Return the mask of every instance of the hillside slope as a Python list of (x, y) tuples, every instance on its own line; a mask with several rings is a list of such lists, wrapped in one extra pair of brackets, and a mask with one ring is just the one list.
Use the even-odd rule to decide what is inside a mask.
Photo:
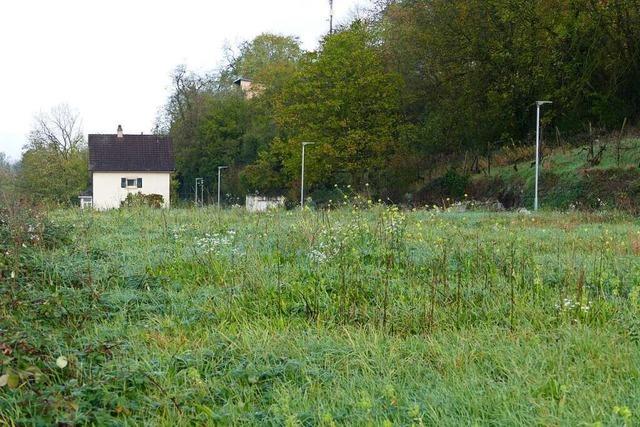
[[(622, 142), (619, 151), (614, 143), (567, 149), (558, 149), (546, 154), (542, 162), (540, 178), (540, 204), (542, 208), (563, 209), (597, 209), (606, 207), (620, 209), (636, 213), (640, 211), (640, 139), (627, 139)], [(531, 207), (533, 203), (535, 172), (532, 160), (516, 161), (493, 168), (490, 174), (480, 174), (472, 176), (467, 185), (467, 194), (477, 200), (498, 199), (506, 208), (523, 207)]]

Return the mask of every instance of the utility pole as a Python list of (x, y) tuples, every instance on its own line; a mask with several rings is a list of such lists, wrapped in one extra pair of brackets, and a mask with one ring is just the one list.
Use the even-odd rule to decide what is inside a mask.
[(301, 172), (301, 188), (300, 199), (301, 209), (305, 208), (304, 207), (304, 182), (305, 160), (305, 147), (308, 145), (312, 145), (316, 143), (314, 142), (302, 142), (302, 151)]
[(221, 170), (224, 169), (228, 168), (228, 166), (218, 166), (218, 173), (217, 192), (217, 205), (218, 209), (220, 209), (221, 189)]
[(329, 0), (330, 14), (329, 20), (330, 28), (329, 35), (333, 34), (333, 0)]
[(552, 104), (552, 101), (536, 101), (536, 107), (537, 105), (536, 114), (536, 148), (535, 171), (535, 184), (534, 207), (534, 211), (537, 211), (539, 206), (538, 199), (539, 175), (539, 164), (540, 154), (539, 156), (540, 148), (540, 110), (542, 105), (547, 104)]

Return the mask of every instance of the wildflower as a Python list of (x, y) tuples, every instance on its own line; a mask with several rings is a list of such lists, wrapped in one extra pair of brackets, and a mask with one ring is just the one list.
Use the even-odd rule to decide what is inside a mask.
[(223, 234), (214, 233), (214, 234), (205, 233), (204, 237), (201, 238), (196, 241), (196, 247), (203, 253), (209, 253), (217, 251), (223, 248), (231, 245), (231, 241), (230, 237), (232, 237), (236, 234), (235, 230), (230, 230), (223, 235)]
[(555, 308), (561, 311), (579, 309), (584, 313), (586, 313), (590, 310), (592, 302), (590, 300), (585, 303), (581, 303), (573, 300), (569, 298), (564, 298), (561, 304), (556, 304)]
[(324, 263), (328, 258), (327, 254), (326, 254), (319, 250), (315, 249), (314, 249), (308, 255), (311, 260), (317, 263)]

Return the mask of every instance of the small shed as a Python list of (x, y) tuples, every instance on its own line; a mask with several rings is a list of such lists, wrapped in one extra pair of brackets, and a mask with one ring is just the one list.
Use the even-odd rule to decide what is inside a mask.
[(246, 207), (247, 211), (252, 212), (264, 212), (269, 210), (283, 207), (286, 199), (282, 196), (275, 197), (271, 197), (255, 195), (246, 195)]
[(92, 186), (88, 186), (90, 187), (85, 191), (81, 193), (78, 197), (80, 204), (81, 209), (88, 208), (92, 208), (93, 206), (93, 190)]

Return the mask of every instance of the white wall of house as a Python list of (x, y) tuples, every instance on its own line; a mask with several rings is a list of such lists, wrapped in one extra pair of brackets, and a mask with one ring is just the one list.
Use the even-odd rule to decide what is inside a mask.
[[(120, 203), (126, 198), (129, 193), (158, 194), (162, 195), (164, 202), (164, 207), (169, 207), (170, 203), (170, 172), (93, 172), (93, 204), (94, 208), (101, 210), (116, 208), (120, 208)], [(142, 178), (142, 189), (135, 186), (125, 188), (121, 188), (121, 178), (134, 179)]]

